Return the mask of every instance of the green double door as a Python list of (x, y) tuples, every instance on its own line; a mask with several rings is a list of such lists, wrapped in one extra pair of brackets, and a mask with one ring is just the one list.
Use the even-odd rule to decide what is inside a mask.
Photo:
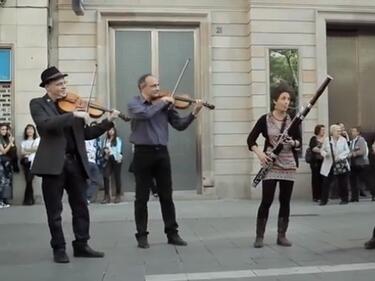
[[(116, 105), (122, 112), (127, 112), (127, 103), (135, 96), (140, 95), (137, 86), (137, 81), (140, 76), (146, 73), (152, 73), (159, 78), (161, 89), (172, 90), (177, 80), (181, 69), (187, 59), (191, 57), (191, 61), (179, 85), (177, 92), (189, 93), (192, 98), (195, 94), (195, 67), (194, 63), (195, 53), (195, 29), (189, 29), (132, 29), (113, 29), (114, 58), (113, 57), (115, 86), (112, 95)], [(174, 190), (196, 190), (201, 182), (197, 179), (199, 174), (197, 160), (197, 126), (195, 121), (189, 128), (181, 132), (176, 131), (170, 126), (168, 147), (171, 159), (173, 183)], [(130, 123), (117, 121), (118, 135), (122, 138), (124, 145), (123, 149), (124, 159), (122, 170), (123, 191), (135, 191), (134, 175), (127, 170), (133, 158), (132, 146), (129, 141), (130, 132)], [(191, 110), (178, 111), (182, 117), (187, 115)]]

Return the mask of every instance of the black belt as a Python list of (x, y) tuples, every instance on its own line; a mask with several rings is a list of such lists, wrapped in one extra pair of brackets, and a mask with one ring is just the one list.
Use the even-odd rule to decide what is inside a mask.
[(167, 146), (163, 145), (135, 145), (135, 149), (137, 150), (141, 150), (156, 151), (165, 151), (167, 150)]

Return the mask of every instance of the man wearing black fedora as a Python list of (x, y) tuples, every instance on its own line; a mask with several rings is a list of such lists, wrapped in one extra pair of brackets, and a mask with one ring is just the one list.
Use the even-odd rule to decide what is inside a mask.
[(40, 134), (41, 140), (31, 169), (32, 173), (42, 177), (42, 189), (51, 237), (51, 245), (53, 249), (53, 255), (55, 263), (68, 263), (69, 259), (66, 253), (61, 215), (63, 207), (62, 203), (63, 189), (67, 191), (72, 212), (72, 220), (75, 239), (72, 243), (74, 257), (103, 257), (104, 253), (93, 250), (88, 244), (90, 219), (85, 195), (86, 185), (86, 180), (89, 176), (88, 163), (84, 140), (95, 139), (114, 126), (112, 122), (120, 113), (115, 109), (106, 119), (94, 126), (86, 126), (85, 121), (89, 117), (87, 112), (79, 111), (64, 113), (59, 110), (56, 103), (60, 99), (65, 97), (66, 93), (65, 79), (67, 75), (60, 72), (56, 67), (52, 66), (42, 72), (40, 87), (45, 88), (46, 93), (43, 97), (32, 99), (30, 103), (30, 112)]

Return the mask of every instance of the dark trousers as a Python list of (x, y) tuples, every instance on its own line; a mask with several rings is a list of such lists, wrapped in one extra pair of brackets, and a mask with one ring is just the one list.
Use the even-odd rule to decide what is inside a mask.
[(0, 200), (5, 203), (8, 203), (8, 199), (12, 199), (13, 188), (12, 184), (13, 180), (13, 175), (10, 158), (4, 155), (0, 155)]
[(151, 193), (153, 194), (157, 194), (157, 187), (154, 181), (150, 188), (151, 189)]
[(84, 176), (83, 168), (78, 160), (67, 158), (65, 161), (63, 171), (61, 175), (49, 175), (43, 176), (42, 185), (43, 196), (47, 213), (49, 227), (51, 235), (51, 245), (53, 249), (65, 249), (65, 241), (62, 226), (62, 220), (61, 215), (63, 208), (62, 199), (64, 188), (66, 189), (70, 206), (72, 211), (72, 215), (73, 231), (77, 242), (85, 243), (90, 238), (89, 233), (89, 213), (85, 194), (86, 188), (86, 179)]
[(337, 179), (337, 185), (339, 196), (343, 202), (347, 202), (348, 200), (348, 177), (349, 177), (348, 173), (343, 174), (339, 175), (333, 175), (332, 170), (332, 168), (330, 174), (326, 177), (324, 177), (322, 195), (321, 202), (326, 203), (328, 202), (330, 188), (331, 184), (334, 179)]
[(273, 201), (276, 188), (277, 182), (279, 182), (279, 199), (280, 205), (278, 217), (281, 218), (289, 218), (290, 212), (290, 202), (293, 189), (294, 182), (285, 180), (262, 180), (262, 200), (258, 210), (257, 219), (268, 219), (269, 210), (271, 206)]
[(34, 176), (31, 172), (30, 169), (31, 163), (28, 159), (27, 157), (23, 157), (20, 162), (23, 168), (25, 179), (26, 184), (23, 203), (25, 205), (29, 205), (34, 204), (35, 200), (34, 199), (34, 195), (32, 183)]
[(91, 200), (95, 199), (95, 196), (98, 189), (102, 186), (103, 186), (103, 177), (101, 172), (99, 168), (96, 163), (90, 162), (88, 162), (89, 171), (90, 173), (90, 177), (87, 181), (87, 185), (86, 196), (87, 200)]
[(138, 237), (148, 235), (147, 226), (148, 216), (147, 203), (149, 199), (150, 188), (153, 184), (153, 180), (155, 180), (159, 197), (165, 229), (164, 230), (167, 235), (177, 233), (178, 224), (177, 224), (176, 219), (175, 208), (172, 197), (172, 184), (170, 159), (168, 151), (165, 146), (135, 146), (135, 149), (133, 162), (136, 185), (135, 212), (135, 219), (137, 232), (136, 236)]
[(312, 193), (312, 197), (314, 201), (317, 201), (321, 199), (322, 188), (323, 182), (323, 177), (320, 173), (321, 166), (322, 162), (316, 162), (318, 163), (313, 163), (310, 165), (311, 169), (311, 179)]
[(366, 166), (351, 166), (350, 176), (351, 196), (351, 200), (358, 200), (359, 198), (359, 193), (360, 191), (359, 184), (364, 184), (366, 188), (371, 189), (372, 187), (371, 179), (367, 176), (366, 170)]
[(370, 185), (369, 189), (372, 196), (375, 197), (375, 166), (373, 165), (368, 165), (366, 171), (366, 178), (367, 176), (370, 180)]
[(110, 157), (104, 169), (103, 176), (104, 185), (105, 195), (109, 195), (110, 185), (110, 178), (113, 173), (114, 177), (116, 189), (116, 196), (118, 196), (122, 195), (121, 171), (121, 169), (122, 163), (118, 163), (114, 158), (115, 157), (111, 156)]

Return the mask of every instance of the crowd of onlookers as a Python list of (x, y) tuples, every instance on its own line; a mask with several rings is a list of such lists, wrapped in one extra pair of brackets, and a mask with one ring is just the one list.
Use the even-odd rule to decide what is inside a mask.
[(11, 199), (12, 193), (12, 188), (13, 172), (19, 172), (18, 159), (17, 155), (17, 151), (14, 138), (11, 132), (11, 127), (7, 124), (0, 124), (0, 208), (9, 207), (9, 199)]
[[(358, 202), (360, 198), (370, 197), (375, 201), (375, 148), (374, 135), (368, 134), (362, 135), (361, 127), (353, 127), (348, 134), (343, 123), (331, 125), (328, 132), (324, 125), (316, 125), (313, 136), (310, 140), (305, 156), (306, 162), (310, 163), (311, 174), (312, 200), (325, 206), (330, 198), (341, 198), (340, 204), (346, 204), (350, 202)], [(34, 175), (30, 171), (40, 140), (34, 125), (29, 124), (24, 128), (23, 137), (20, 146), (20, 152), (17, 148), (10, 124), (1, 123), (0, 128), (0, 208), (9, 207), (13, 192), (13, 173), (20, 173), (19, 162), (22, 168), (26, 184), (24, 194), (23, 205), (31, 205), (35, 203), (33, 184)], [(117, 134), (116, 128), (112, 128), (104, 135), (97, 139), (86, 141), (87, 155), (89, 162), (91, 177), (88, 181), (87, 196), (88, 203), (96, 199), (97, 190), (104, 190), (104, 196), (101, 202), (107, 204), (112, 202), (117, 203), (122, 201), (121, 169), (123, 160), (123, 142)], [(110, 185), (110, 178), (114, 178), (115, 192), (112, 196)], [(158, 193), (151, 188), (153, 195)], [(133, 170), (130, 164), (129, 171)]]
[[(35, 203), (33, 183), (34, 176), (31, 172), (31, 167), (40, 141), (35, 126), (28, 123), (24, 129), (23, 138), (18, 149), (16, 145), (11, 126), (6, 123), (0, 123), (0, 208), (8, 208), (12, 199), (13, 191), (13, 174), (21, 172), (18, 163), (21, 165), (26, 184), (23, 201), (23, 205), (32, 205)], [(86, 196), (89, 203), (96, 198), (97, 191), (103, 189), (104, 191), (104, 197), (101, 203), (118, 203), (122, 201), (122, 197), (121, 168), (123, 160), (123, 142), (117, 135), (116, 129), (112, 128), (99, 138), (85, 141), (91, 176), (88, 180)], [(111, 196), (110, 180), (113, 176), (116, 189), (115, 187), (115, 195)]]
[(370, 195), (373, 201), (375, 201), (375, 145), (373, 135), (369, 134), (362, 136), (361, 127), (353, 127), (348, 134), (343, 123), (339, 123), (331, 125), (327, 133), (324, 125), (316, 125), (314, 131), (314, 135), (310, 140), (305, 156), (306, 162), (310, 163), (311, 173), (312, 197), (314, 202), (319, 202), (322, 206), (327, 204), (329, 198), (334, 198), (338, 197), (341, 199), (340, 204), (346, 204), (350, 202), (358, 202), (361, 197), (367, 197)]

